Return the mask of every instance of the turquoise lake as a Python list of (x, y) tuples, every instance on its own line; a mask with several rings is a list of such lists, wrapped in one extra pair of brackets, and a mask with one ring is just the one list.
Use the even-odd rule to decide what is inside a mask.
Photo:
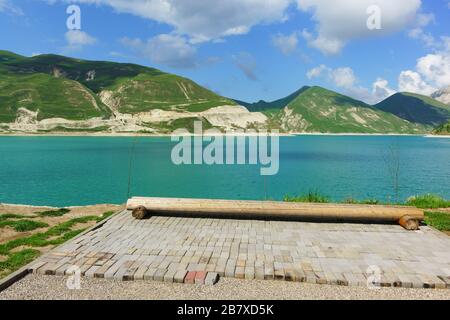
[[(138, 137), (0, 137), (0, 202), (33, 205), (69, 206), (105, 203), (124, 203), (128, 196), (130, 154), (132, 156), (130, 195), (151, 196), (264, 200), (268, 199), (281, 200), (286, 195), (292, 196), (312, 190), (317, 190), (335, 200), (342, 200), (350, 197), (358, 199), (375, 198), (385, 202), (395, 197), (393, 168), (398, 164), (398, 190), (401, 200), (416, 194), (434, 193), (450, 199), (450, 139), (407, 136), (296, 136), (292, 137), (280, 137), (280, 152), (279, 173), (274, 176), (260, 176), (260, 165), (174, 165), (171, 160), (171, 150), (176, 143), (167, 138)], [(132, 154), (133, 141), (137, 142)]]

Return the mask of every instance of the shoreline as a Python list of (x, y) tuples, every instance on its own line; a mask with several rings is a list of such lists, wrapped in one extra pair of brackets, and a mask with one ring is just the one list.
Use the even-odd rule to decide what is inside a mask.
[[(258, 135), (258, 132), (254, 133), (247, 133), (237, 132), (208, 134), (207, 131), (204, 135), (188, 134), (179, 135), (165, 134), (133, 133), (90, 133), (76, 132), (64, 133), (60, 132), (50, 133), (7, 133), (1, 132), (0, 137), (147, 137), (151, 138), (180, 137), (189, 136), (193, 137), (200, 136), (253, 136)], [(270, 131), (265, 135), (270, 136), (286, 137), (305, 136), (366, 136), (370, 137), (383, 136), (405, 136), (431, 138), (450, 138), (450, 135), (434, 135), (426, 133), (420, 134), (390, 133), (332, 133), (310, 132), (277, 133), (271, 133)]]
[(91, 208), (101, 206), (125, 206), (125, 204), (102, 203), (85, 205), (65, 206), (60, 206), (36, 205), (22, 204), (6, 203), (0, 202), (0, 207), (27, 207), (31, 209), (47, 209), (56, 210), (62, 208), (72, 209), (87, 208)]

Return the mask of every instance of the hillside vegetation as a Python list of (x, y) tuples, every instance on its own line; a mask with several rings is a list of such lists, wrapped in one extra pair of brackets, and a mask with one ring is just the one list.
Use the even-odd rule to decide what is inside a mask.
[(294, 99), (279, 113), (273, 114), (272, 118), (279, 122), (281, 127), (287, 130), (297, 131), (333, 133), (418, 133), (425, 132), (426, 128), (421, 125), (414, 124), (399, 118), (391, 113), (384, 112), (362, 102), (326, 89), (319, 87), (312, 87), (303, 91)]
[(221, 129), (255, 128), (276, 129), (282, 132), (294, 133), (305, 132), (346, 133), (427, 133), (440, 126), (436, 131), (441, 133), (449, 130), (444, 124), (450, 120), (450, 107), (442, 103), (427, 97), (405, 93), (397, 94), (374, 106), (324, 88), (305, 86), (284, 98), (269, 102), (263, 101), (252, 103), (225, 98), (201, 86), (189, 79), (136, 64), (81, 60), (52, 54), (24, 57), (8, 51), (0, 51), (0, 132), (31, 132), (35, 133), (62, 132), (127, 132), (168, 133), (183, 126), (190, 129), (196, 119), (202, 121), (207, 128), (214, 127)]
[(450, 106), (428, 97), (416, 94), (408, 93), (397, 93), (376, 105), (376, 108), (393, 114), (401, 118), (414, 123), (436, 127), (450, 120)]

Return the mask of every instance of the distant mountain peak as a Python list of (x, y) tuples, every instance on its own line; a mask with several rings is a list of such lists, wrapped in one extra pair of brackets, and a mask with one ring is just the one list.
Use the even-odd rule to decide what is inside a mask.
[(393, 114), (401, 118), (414, 123), (431, 126), (437, 126), (447, 122), (450, 118), (450, 107), (443, 103), (426, 96), (408, 92), (399, 92), (389, 97), (376, 105), (374, 106), (379, 109)]
[(437, 91), (431, 95), (431, 99), (432, 98), (445, 104), (450, 105), (450, 85)]
[(311, 88), (308, 86), (304, 86), (284, 98), (268, 102), (263, 100), (259, 100), (259, 101), (254, 103), (250, 103), (238, 100), (233, 100), (237, 103), (246, 107), (251, 111), (258, 111), (277, 110), (281, 109), (285, 107), (292, 101), (298, 97), (302, 93)]

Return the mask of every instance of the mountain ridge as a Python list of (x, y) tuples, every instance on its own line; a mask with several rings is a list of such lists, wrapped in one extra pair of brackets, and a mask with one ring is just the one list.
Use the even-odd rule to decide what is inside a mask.
[(277, 129), (283, 132), (367, 133), (424, 133), (432, 129), (429, 125), (411, 122), (352, 98), (318, 86), (304, 86), (284, 98), (269, 102), (263, 101), (249, 103), (220, 96), (189, 79), (137, 64), (85, 60), (50, 54), (26, 57), (7, 51), (0, 51), (0, 132), (50, 132), (54, 130), (124, 132), (169, 133), (184, 124), (191, 128), (191, 121), (200, 120), (208, 127), (215, 127), (221, 130), (233, 130), (242, 128)]
[(389, 112), (401, 118), (411, 122), (435, 127), (441, 125), (450, 119), (450, 107), (429, 97), (412, 93), (405, 92), (401, 93), (397, 93), (391, 96), (379, 103), (375, 105), (375, 107), (386, 112)]

